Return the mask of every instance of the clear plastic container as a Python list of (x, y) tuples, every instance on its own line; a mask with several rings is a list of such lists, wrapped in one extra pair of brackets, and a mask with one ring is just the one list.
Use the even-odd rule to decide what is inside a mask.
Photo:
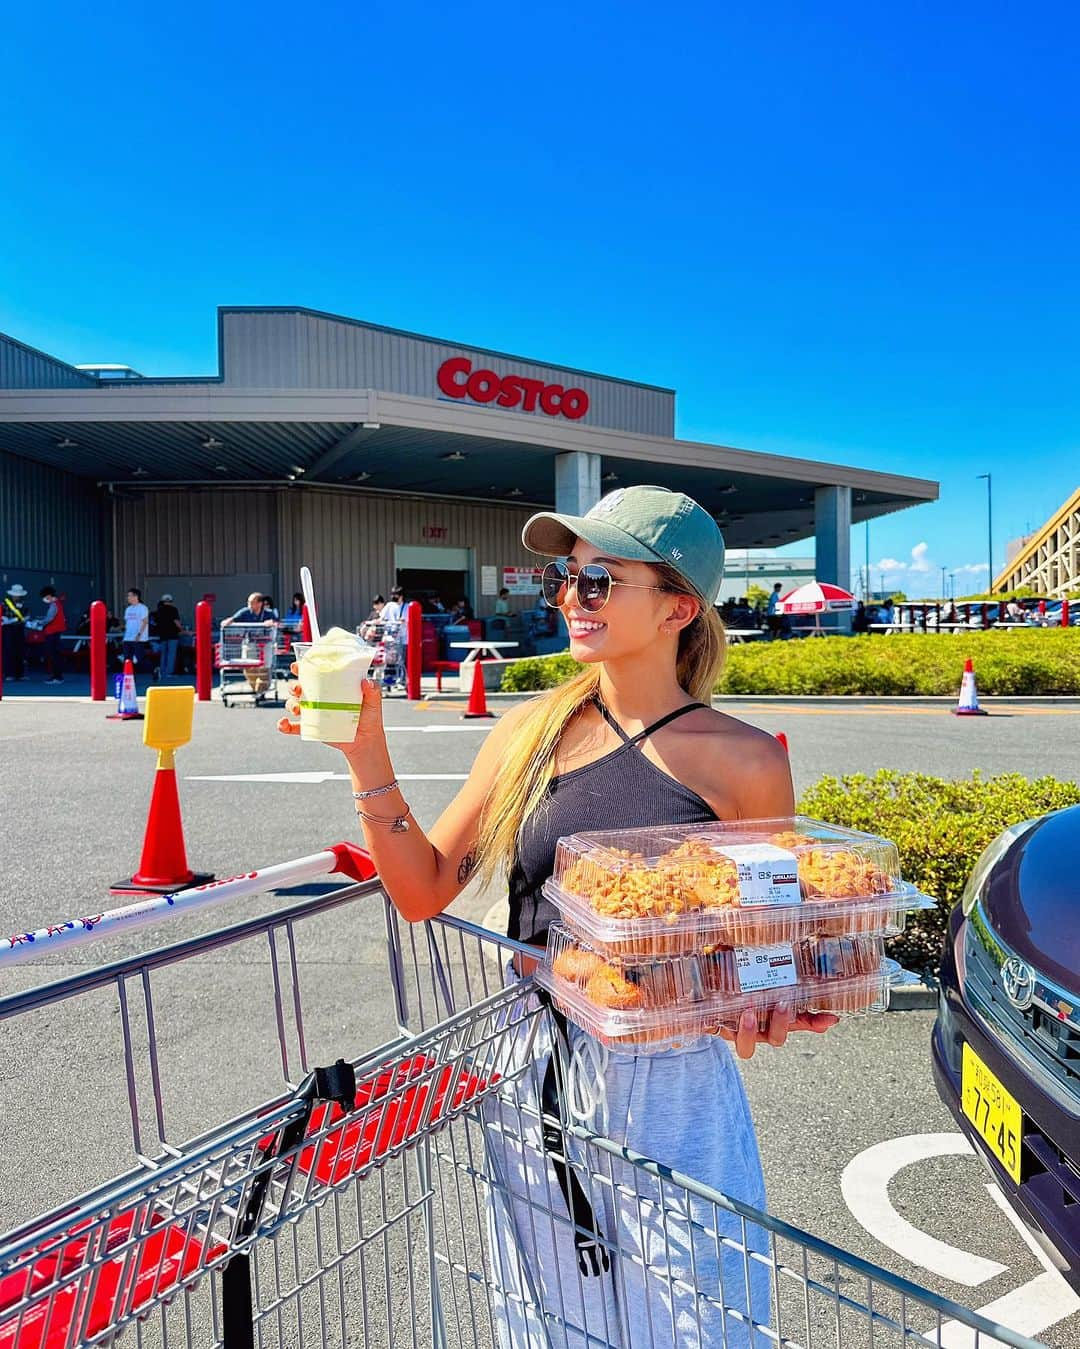
[[(832, 1012), (845, 1017), (887, 1009), (890, 987), (916, 978), (882, 956), (881, 938), (863, 938), (839, 943), (827, 952), (811, 943), (717, 951), (707, 955), (631, 964), (607, 958), (556, 923), (550, 930), (546, 955), (534, 976), (566, 1017), (610, 1048), (642, 1053), (688, 1046), (726, 1029), (734, 1033), (746, 1008), (753, 1008), (763, 1031), (777, 1005), (786, 1004), (796, 1012)], [(837, 973), (822, 974), (823, 964)]]
[(554, 875), (543, 890), (568, 925), (612, 954), (645, 958), (699, 951), (710, 945), (758, 945), (818, 936), (894, 935), (903, 930), (906, 911), (934, 903), (901, 880), (898, 851), (892, 842), (797, 816), (784, 819), (710, 823), (578, 834), (558, 841)]

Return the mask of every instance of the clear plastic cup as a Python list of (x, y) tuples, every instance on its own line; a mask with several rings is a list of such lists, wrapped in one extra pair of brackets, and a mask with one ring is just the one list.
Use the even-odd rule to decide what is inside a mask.
[(356, 635), (341, 628), (333, 628), (316, 642), (293, 643), (298, 663), (298, 676), (301, 688), (300, 709), (300, 735), (302, 740), (326, 743), (349, 743), (355, 738), (362, 701), (362, 680), (366, 678), (376, 649)]

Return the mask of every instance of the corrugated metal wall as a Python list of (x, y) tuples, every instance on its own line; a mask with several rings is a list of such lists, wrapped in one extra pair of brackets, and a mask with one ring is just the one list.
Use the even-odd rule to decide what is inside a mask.
[[(584, 375), (565, 368), (529, 363), (462, 344), (450, 344), (354, 322), (295, 310), (252, 311), (226, 310), (222, 312), (222, 368), (227, 385), (252, 388), (372, 388), (432, 399), (442, 398), (436, 382), (437, 369), (450, 355), (473, 355), (475, 369), (487, 364), (500, 375), (512, 373), (585, 389), (591, 404), (581, 424), (669, 437), (674, 435), (674, 394), (622, 381)], [(543, 414), (520, 413), (545, 420)]]
[[(323, 621), (353, 625), (367, 614), (373, 593), (387, 593), (394, 580), (394, 544), (474, 549), (473, 599), (479, 611), (492, 611), (495, 599), (480, 596), (480, 568), (511, 566), (537, 565), (520, 543), (521, 527), (531, 512), (528, 508), (306, 488), (235, 491), (154, 490), (115, 501), (116, 571), (126, 584), (141, 584), (146, 576), (220, 575), (266, 571), (275, 577), (275, 595), (283, 605), (297, 587), (301, 563), (310, 565), (317, 585)], [(532, 600), (516, 601), (513, 608), (530, 607)]]
[(78, 387), (96, 386), (98, 381), (92, 376), (82, 373), (66, 363), (0, 334), (0, 388), (14, 389), (23, 388)]
[(0, 568), (5, 572), (24, 569), (49, 573), (75, 573), (102, 583), (102, 495), (94, 483), (29, 460), (0, 452)]

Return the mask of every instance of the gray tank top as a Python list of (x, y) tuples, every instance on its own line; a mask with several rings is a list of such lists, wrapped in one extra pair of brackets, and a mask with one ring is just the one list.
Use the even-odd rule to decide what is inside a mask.
[(695, 702), (674, 711), (630, 738), (597, 698), (595, 702), (598, 709), (623, 742), (621, 746), (598, 760), (555, 777), (538, 809), (526, 820), (520, 832), (517, 858), (509, 876), (509, 937), (526, 942), (544, 943), (549, 924), (558, 918), (558, 912), (542, 894), (543, 882), (552, 875), (557, 841), (561, 837), (588, 830), (613, 829), (702, 822), (718, 818), (703, 798), (659, 768), (640, 751), (641, 743), (660, 728), (704, 704)]

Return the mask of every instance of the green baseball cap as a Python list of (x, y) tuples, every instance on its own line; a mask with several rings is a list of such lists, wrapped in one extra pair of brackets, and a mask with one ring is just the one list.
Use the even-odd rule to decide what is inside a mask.
[(526, 549), (544, 556), (565, 557), (572, 551), (577, 536), (614, 557), (654, 564), (663, 562), (678, 572), (702, 599), (715, 604), (723, 578), (725, 547), (721, 531), (712, 517), (691, 497), (659, 486), (641, 485), (611, 491), (581, 517), (545, 511), (532, 516), (524, 527), (521, 538)]

